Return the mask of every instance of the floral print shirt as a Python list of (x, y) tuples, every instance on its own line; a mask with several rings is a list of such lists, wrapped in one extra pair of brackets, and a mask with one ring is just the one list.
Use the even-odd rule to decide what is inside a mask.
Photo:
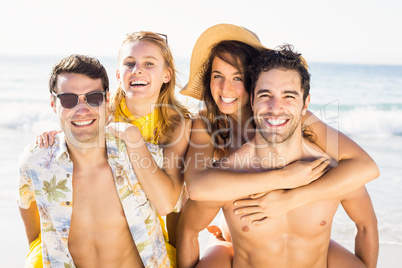
[[(20, 207), (28, 209), (32, 201), (36, 201), (40, 215), (41, 225), (43, 256), (44, 267), (75, 267), (67, 243), (72, 212), (73, 194), (72, 180), (73, 174), (73, 164), (69, 156), (64, 134), (56, 134), (54, 146), (40, 149), (35, 143), (28, 146), (20, 156), (20, 170), (18, 202)], [(113, 173), (116, 187), (131, 233), (145, 267), (169, 267), (170, 263), (167, 253), (159, 217), (147, 198), (130, 164), (124, 142), (114, 137), (111, 133), (106, 132), (106, 142), (108, 161)], [(147, 147), (160, 167), (163, 163), (163, 153), (161, 148), (154, 144), (147, 143)]]

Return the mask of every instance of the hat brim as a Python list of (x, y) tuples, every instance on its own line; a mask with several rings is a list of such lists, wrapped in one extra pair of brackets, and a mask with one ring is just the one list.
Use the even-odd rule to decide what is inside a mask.
[(201, 101), (204, 89), (203, 82), (203, 78), (205, 71), (205, 64), (211, 51), (219, 42), (227, 40), (238, 41), (245, 43), (259, 50), (269, 49), (262, 45), (257, 35), (245, 28), (230, 24), (219, 24), (211, 27), (204, 31), (195, 43), (191, 56), (189, 80), (180, 92), (183, 95), (192, 97)]

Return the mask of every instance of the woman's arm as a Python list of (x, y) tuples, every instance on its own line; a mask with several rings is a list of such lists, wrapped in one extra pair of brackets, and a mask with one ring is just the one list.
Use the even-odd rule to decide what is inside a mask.
[(304, 124), (309, 126), (315, 134), (316, 138), (315, 143), (329, 155), (333, 158), (338, 161), (338, 165), (333, 168), (319, 179), (310, 184), (287, 192), (289, 194), (296, 198), (296, 202), (303, 202), (299, 205), (308, 204), (346, 194), (357, 189), (372, 180), (378, 177), (380, 173), (376, 164), (372, 158), (357, 144), (345, 135), (333, 128), (325, 124), (309, 111), (305, 118)]
[(137, 177), (148, 198), (157, 211), (159, 215), (163, 216), (173, 211), (181, 192), (183, 185), (183, 171), (184, 165), (183, 161), (187, 150), (189, 133), (191, 126), (191, 121), (187, 120), (176, 127), (171, 135), (173, 143), (164, 148), (164, 159), (163, 168), (159, 168), (148, 149), (138, 128), (127, 123), (124, 131), (117, 131), (115, 124), (125, 124), (123, 123), (111, 123), (108, 127), (115, 135), (124, 140), (127, 146), (127, 150), (132, 166)]
[(342, 133), (327, 125), (309, 111), (303, 119), (305, 125), (309, 125), (316, 137), (315, 143), (323, 150), (339, 163), (319, 179), (307, 185), (289, 190), (279, 190), (252, 196), (255, 200), (245, 199), (235, 201), (238, 208), (236, 210), (239, 215), (243, 215), (242, 219), (248, 221), (253, 221), (254, 224), (264, 224), (271, 217), (276, 217), (281, 215), (294, 208), (346, 194), (361, 187), (366, 183), (378, 177), (379, 173), (378, 167), (371, 157), (358, 145), (353, 141)]
[(190, 198), (194, 200), (203, 201), (213, 200), (220, 201), (225, 201), (263, 191), (269, 191), (274, 189), (291, 188), (307, 184), (321, 176), (328, 163), (321, 159), (310, 162), (297, 162), (282, 169), (265, 172), (255, 173), (244, 173), (233, 171), (211, 168), (214, 147), (211, 141), (211, 137), (206, 129), (205, 123), (200, 119), (195, 119), (193, 125), (188, 152), (186, 159), (186, 164), (184, 177), (186, 182)]

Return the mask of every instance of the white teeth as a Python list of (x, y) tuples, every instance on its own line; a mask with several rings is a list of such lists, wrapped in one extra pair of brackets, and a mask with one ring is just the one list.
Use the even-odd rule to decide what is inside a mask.
[(137, 80), (135, 81), (133, 81), (129, 84), (132, 86), (141, 85), (145, 85), (149, 84), (145, 81)]
[(222, 97), (220, 97), (223, 102), (228, 104), (232, 103), (236, 100), (238, 99), (236, 98), (227, 98), (220, 96)]
[(286, 122), (286, 120), (284, 119), (267, 119), (267, 121), (270, 125), (274, 125), (275, 126), (280, 125)]
[(86, 121), (73, 121), (72, 123), (75, 125), (82, 126), (91, 124), (94, 120), (88, 120)]

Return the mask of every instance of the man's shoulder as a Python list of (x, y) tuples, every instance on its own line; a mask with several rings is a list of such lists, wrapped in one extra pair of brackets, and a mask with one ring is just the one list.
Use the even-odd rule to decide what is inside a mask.
[(29, 162), (36, 158), (40, 155), (44, 153), (47, 149), (43, 148), (39, 148), (39, 145), (35, 142), (33, 142), (29, 144), (24, 148), (19, 157), (20, 162)]
[(317, 158), (324, 157), (332, 161), (333, 163), (330, 164), (335, 164), (334, 159), (323, 150), (316, 144), (312, 142), (307, 138), (303, 138), (303, 159), (313, 159)]
[(45, 159), (51, 158), (56, 156), (58, 152), (64, 150), (64, 145), (65, 147), (63, 135), (57, 134), (54, 138), (54, 144), (50, 146), (47, 147), (49, 148), (40, 148), (38, 144), (35, 142), (33, 142), (29, 144), (24, 148), (19, 157), (19, 161), (21, 164), (24, 163), (31, 163), (31, 164), (40, 162), (44, 160)]
[(249, 142), (244, 144), (240, 147), (226, 156), (217, 161), (214, 165), (215, 167), (219, 167), (222, 169), (226, 169), (236, 171), (248, 172), (251, 168), (250, 164), (254, 157), (254, 153), (255, 153), (253, 144)]

